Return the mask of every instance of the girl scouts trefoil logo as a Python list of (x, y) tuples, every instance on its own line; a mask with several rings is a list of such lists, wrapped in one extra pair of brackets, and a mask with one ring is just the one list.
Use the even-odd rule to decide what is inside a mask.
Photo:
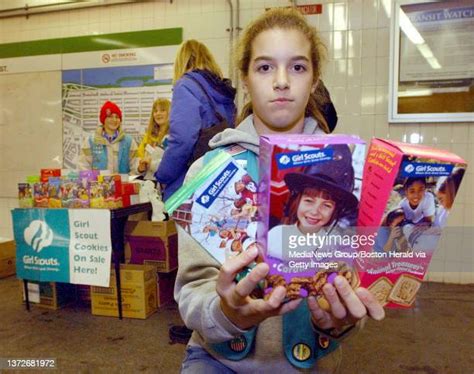
[(42, 249), (51, 245), (53, 240), (53, 232), (49, 226), (43, 221), (39, 220), (33, 220), (30, 224), (24, 231), (24, 238), (26, 243), (33, 248), (33, 250), (39, 253)]

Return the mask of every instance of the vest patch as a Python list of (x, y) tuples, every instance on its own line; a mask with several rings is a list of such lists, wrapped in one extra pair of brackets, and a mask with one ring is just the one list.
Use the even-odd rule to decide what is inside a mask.
[(310, 346), (306, 344), (302, 343), (298, 343), (293, 346), (292, 353), (294, 358), (298, 361), (305, 361), (309, 359), (312, 355), (312, 351)]
[(318, 339), (319, 346), (323, 349), (325, 349), (329, 347), (330, 342), (328, 338), (324, 336), (319, 336), (319, 341)]
[(246, 336), (240, 335), (242, 336), (237, 337), (228, 342), (229, 346), (230, 349), (234, 352), (243, 352), (247, 346), (247, 341), (245, 337)]

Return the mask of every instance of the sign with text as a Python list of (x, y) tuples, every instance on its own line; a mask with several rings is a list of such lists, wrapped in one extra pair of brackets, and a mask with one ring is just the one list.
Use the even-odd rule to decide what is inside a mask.
[(17, 269), (17, 276), (22, 279), (102, 286), (109, 287), (111, 258), (112, 250), (110, 228), (110, 210), (93, 209), (13, 209), (12, 213), (15, 240), (17, 245), (16, 263)]

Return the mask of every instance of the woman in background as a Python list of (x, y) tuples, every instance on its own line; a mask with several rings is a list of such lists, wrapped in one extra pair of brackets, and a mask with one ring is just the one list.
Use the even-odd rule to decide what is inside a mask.
[(229, 126), (233, 127), (236, 108), (234, 102), (236, 92), (229, 80), (223, 79), (223, 75), (213, 56), (205, 45), (195, 40), (187, 40), (181, 47), (176, 58), (174, 68), (174, 82), (168, 145), (161, 162), (155, 175), (156, 179), (164, 188), (163, 200), (168, 198), (182, 185), (186, 173), (192, 160), (193, 152), (201, 131), (208, 128), (224, 119)]

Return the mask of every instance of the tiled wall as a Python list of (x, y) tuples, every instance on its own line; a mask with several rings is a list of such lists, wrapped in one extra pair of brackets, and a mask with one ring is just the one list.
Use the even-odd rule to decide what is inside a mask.
[[(322, 15), (309, 16), (310, 21), (318, 28), (328, 47), (328, 59), (323, 78), (330, 91), (340, 117), (337, 132), (357, 134), (367, 140), (374, 136), (404, 141), (414, 141), (454, 151), (469, 162), (474, 162), (474, 124), (461, 123), (451, 124), (406, 124), (388, 125), (387, 118), (388, 105), (389, 65), (390, 0), (310, 1), (295, 1), (299, 5), (310, 3), (323, 3)], [(163, 0), (142, 4), (131, 4), (30, 16), (28, 19), (21, 17), (0, 20), (0, 43), (73, 36), (175, 27), (183, 27), (184, 39), (195, 38), (207, 44), (216, 57), (224, 72), (229, 75), (229, 11), (229, 6), (226, 0), (174, 0), (172, 4), (168, 1)], [(429, 278), (437, 281), (474, 283), (473, 260), (471, 245), (467, 243), (466, 235), (452, 235), (444, 238), (442, 244), (433, 261), (436, 272), (430, 272)], [(450, 226), (464, 226), (474, 228), (474, 201), (470, 198), (474, 185), (474, 174), (471, 167), (467, 172), (449, 221)], [(240, 23), (242, 27), (268, 7), (289, 5), (289, 1), (240, 0)], [(14, 196), (0, 196), (0, 236), (12, 236), (9, 209), (17, 205)], [(34, 154), (26, 152), (16, 155), (25, 159), (39, 157)], [(56, 109), (58, 114), (55, 118), (60, 118), (60, 103), (58, 99)], [(59, 135), (56, 140), (55, 148), (62, 143)], [(7, 167), (2, 160), (0, 172)], [(0, 139), (4, 150), (5, 139)], [(0, 103), (0, 111), (4, 105), (3, 99)], [(62, 123), (56, 123), (59, 129)]]

